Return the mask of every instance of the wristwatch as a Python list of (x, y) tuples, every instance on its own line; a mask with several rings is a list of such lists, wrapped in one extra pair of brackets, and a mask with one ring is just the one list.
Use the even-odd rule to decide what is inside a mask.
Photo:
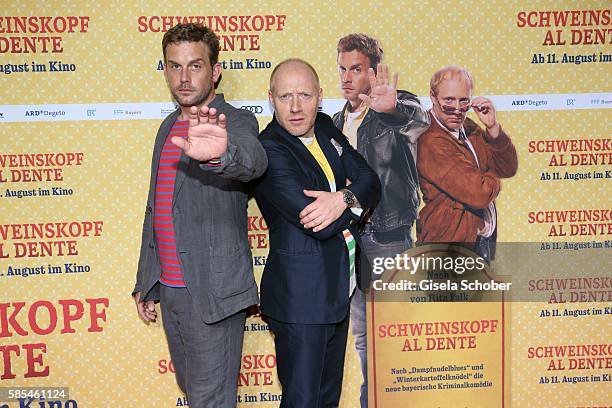
[(355, 195), (350, 190), (346, 189), (340, 189), (343, 194), (343, 200), (346, 205), (347, 203), (347, 207), (350, 208), (354, 206), (357, 200), (356, 199)]

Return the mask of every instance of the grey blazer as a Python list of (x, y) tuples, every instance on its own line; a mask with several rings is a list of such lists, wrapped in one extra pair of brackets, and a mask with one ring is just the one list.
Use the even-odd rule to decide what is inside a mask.
[[(252, 257), (247, 236), (247, 204), (251, 190), (250, 181), (262, 175), (267, 167), (267, 157), (258, 139), (258, 124), (252, 112), (236, 108), (225, 102), (223, 95), (219, 93), (209, 105), (227, 116), (228, 148), (226, 153), (221, 159), (221, 166), (210, 167), (190, 158), (183, 153), (178, 166), (175, 184), (172, 210), (177, 250), (187, 288), (197, 304), (204, 322), (213, 323), (258, 302), (257, 287), (253, 276)], [(143, 227), (141, 248), (135, 287), (132, 293), (141, 292), (141, 300), (159, 300), (159, 287), (157, 283), (161, 273), (153, 224), (155, 187), (160, 155), (166, 138), (180, 112), (178, 108), (163, 121), (158, 131), (153, 152), (149, 192)]]

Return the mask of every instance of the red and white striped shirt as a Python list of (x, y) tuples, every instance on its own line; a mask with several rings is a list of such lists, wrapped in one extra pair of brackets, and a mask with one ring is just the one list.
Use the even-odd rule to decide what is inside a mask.
[(172, 212), (172, 205), (177, 169), (181, 155), (181, 149), (169, 141), (175, 136), (187, 139), (188, 131), (188, 121), (177, 121), (174, 124), (165, 141), (160, 157), (160, 162), (156, 180), (154, 211), (154, 229), (162, 273), (159, 280), (163, 285), (174, 287), (186, 287), (183, 274), (177, 252)]

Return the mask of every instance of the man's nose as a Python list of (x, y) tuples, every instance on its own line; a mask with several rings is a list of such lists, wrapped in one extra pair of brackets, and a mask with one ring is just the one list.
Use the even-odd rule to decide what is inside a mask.
[(291, 105), (290, 110), (291, 108), (291, 112), (300, 112), (302, 109), (302, 107), (299, 95), (294, 95), (292, 98)]
[(182, 69), (180, 79), (182, 84), (183, 83), (190, 82), (190, 73), (189, 69)]
[(345, 83), (351, 82), (352, 78), (352, 75), (351, 75), (349, 70), (347, 70), (341, 73), (341, 80), (344, 84)]

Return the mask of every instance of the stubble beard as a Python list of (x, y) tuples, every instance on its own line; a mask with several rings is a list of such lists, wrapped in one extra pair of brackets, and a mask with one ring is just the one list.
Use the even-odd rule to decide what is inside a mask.
[(173, 97), (178, 104), (182, 107), (200, 106), (207, 100), (213, 90), (213, 87), (207, 87), (200, 92), (190, 96), (184, 97), (179, 94), (178, 90), (172, 92)]

